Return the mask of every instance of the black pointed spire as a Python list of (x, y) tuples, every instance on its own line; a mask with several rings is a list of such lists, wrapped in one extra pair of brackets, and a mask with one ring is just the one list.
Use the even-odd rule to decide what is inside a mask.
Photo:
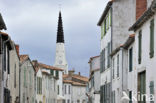
[(64, 37), (63, 26), (62, 22), (61, 11), (59, 13), (58, 24), (57, 37), (57, 43), (64, 43)]

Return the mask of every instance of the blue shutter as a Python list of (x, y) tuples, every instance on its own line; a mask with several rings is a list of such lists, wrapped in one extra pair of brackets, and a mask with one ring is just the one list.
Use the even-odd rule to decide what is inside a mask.
[[(154, 81), (152, 81), (150, 82), (150, 86), (149, 87), (150, 87), (150, 95), (154, 95)], [(151, 100), (150, 103), (154, 103), (154, 101)], [(153, 96), (154, 97), (154, 96)], [(154, 99), (154, 98), (153, 98)]]
[(138, 39), (138, 63), (141, 64), (141, 60), (142, 56), (141, 58), (142, 52), (142, 31), (140, 29)]
[(150, 57), (151, 59), (154, 55), (154, 20), (155, 19), (151, 20), (150, 27)]

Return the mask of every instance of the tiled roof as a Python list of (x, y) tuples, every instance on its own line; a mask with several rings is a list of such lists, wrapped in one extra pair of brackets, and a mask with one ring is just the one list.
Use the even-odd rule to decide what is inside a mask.
[(64, 83), (68, 83), (73, 85), (76, 86), (86, 86), (86, 84), (81, 83), (70, 80), (63, 80)]
[(88, 82), (88, 78), (77, 74), (74, 74), (70, 75), (64, 74), (63, 77), (63, 79), (71, 77), (74, 78), (81, 80), (85, 82)]
[(88, 63), (89, 63), (95, 58), (100, 57), (100, 55), (96, 56), (90, 57), (90, 59)]
[(52, 66), (41, 63), (38, 63), (38, 66), (42, 68), (55, 70), (62, 71), (63, 71), (63, 69)]
[(9, 47), (9, 50), (12, 50), (13, 48), (13, 46), (10, 36), (6, 33), (0, 31), (0, 33), (2, 36), (3, 40), (9, 40), (7, 43)]
[(29, 58), (29, 56), (27, 55), (20, 55), (20, 61), (23, 62)]

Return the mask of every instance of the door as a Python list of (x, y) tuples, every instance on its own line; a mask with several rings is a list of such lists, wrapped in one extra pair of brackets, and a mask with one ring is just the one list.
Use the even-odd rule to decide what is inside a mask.
[(139, 99), (140, 99), (138, 103), (146, 103), (146, 72), (145, 71), (138, 74), (138, 93)]

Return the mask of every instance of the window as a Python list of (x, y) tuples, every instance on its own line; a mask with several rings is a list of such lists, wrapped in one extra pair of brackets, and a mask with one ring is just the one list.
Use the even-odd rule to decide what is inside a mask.
[(54, 70), (50, 70), (52, 76), (53, 74), (54, 76)]
[(68, 92), (70, 95), (70, 86), (69, 84)]
[(16, 88), (16, 65), (15, 63), (14, 70), (14, 88)]
[(115, 103), (116, 99), (115, 95), (116, 97), (115, 92), (115, 91), (113, 91), (113, 103)]
[(117, 55), (117, 77), (119, 77), (119, 55)]
[(58, 91), (58, 95), (59, 95), (59, 91), (60, 93), (59, 88), (59, 84), (57, 87)]
[(142, 54), (142, 31), (140, 29), (138, 39), (138, 63), (141, 64), (141, 60), (142, 56), (141, 58)]
[(69, 98), (67, 103), (71, 103), (70, 102)]
[(66, 93), (66, 84), (65, 86), (65, 95)]
[(111, 11), (110, 9), (104, 20), (101, 26), (101, 39), (105, 36), (111, 25)]
[(101, 67), (103, 67), (103, 71), (105, 71), (105, 48), (103, 51), (103, 64), (102, 62), (103, 66)]
[(24, 85), (26, 88), (26, 68), (24, 68)]
[(129, 91), (129, 103), (132, 103), (132, 91)]
[(146, 72), (145, 71), (138, 74), (138, 94), (139, 92), (138, 96), (141, 101), (141, 103), (146, 103), (146, 96), (143, 94), (146, 94)]
[(129, 51), (129, 72), (131, 72), (133, 67), (133, 48), (130, 48)]
[(150, 94), (152, 98), (153, 96), (153, 98), (150, 99), (150, 103), (154, 103), (154, 85), (154, 81), (150, 81), (150, 87), (149, 85), (150, 89)]
[(59, 71), (56, 70), (56, 77), (59, 78)]
[(41, 77), (37, 77), (37, 92), (38, 94), (42, 94), (42, 78)]
[(150, 25), (150, 57), (151, 59), (154, 55), (154, 20), (155, 19), (151, 20)]
[(103, 72), (105, 69), (105, 50), (106, 49), (102, 50), (100, 57), (100, 72)]
[(113, 80), (115, 76), (114, 75), (115, 70), (114, 72), (115, 67), (114, 63), (115, 61), (113, 57), (113, 72), (112, 70), (113, 74), (112, 72), (113, 78)]
[(31, 69), (29, 72), (29, 77), (30, 87), (32, 84), (32, 78)]
[(107, 66), (109, 69), (110, 65), (110, 50), (111, 46), (109, 41), (108, 45), (107, 56), (108, 54), (107, 59)]

